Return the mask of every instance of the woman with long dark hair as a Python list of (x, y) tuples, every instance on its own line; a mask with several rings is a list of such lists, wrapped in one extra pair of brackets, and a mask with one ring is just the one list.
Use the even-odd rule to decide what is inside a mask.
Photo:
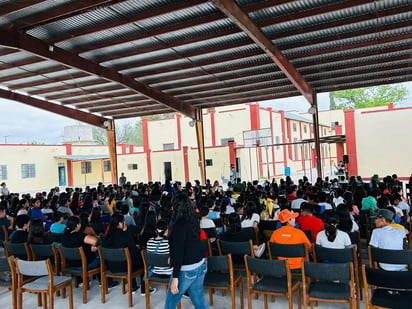
[(326, 248), (343, 249), (351, 246), (351, 241), (349, 236), (346, 232), (340, 231), (337, 227), (339, 223), (339, 217), (335, 214), (327, 214), (326, 217), (326, 226), (325, 230), (320, 231), (317, 235), (316, 244)]
[(43, 222), (41, 218), (34, 218), (30, 224), (28, 236), (28, 243), (33, 244), (51, 244), (52, 242), (50, 237), (45, 232), (45, 230)]
[(165, 309), (174, 309), (180, 301), (184, 293), (188, 291), (192, 302), (196, 309), (200, 309), (209, 308), (204, 298), (203, 291), (203, 284), (205, 275), (207, 271), (207, 266), (201, 246), (200, 237), (200, 229), (199, 218), (191, 201), (187, 194), (181, 193), (174, 196), (173, 204), (174, 210), (169, 231), (170, 259), (173, 270), (166, 298)]

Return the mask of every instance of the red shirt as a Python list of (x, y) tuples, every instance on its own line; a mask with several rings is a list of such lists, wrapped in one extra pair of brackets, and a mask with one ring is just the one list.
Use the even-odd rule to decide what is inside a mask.
[(322, 230), (324, 230), (324, 225), (322, 220), (312, 215), (313, 216), (301, 216), (297, 219), (300, 229), (305, 230), (312, 230), (314, 239), (313, 240), (314, 243), (316, 243), (316, 238), (318, 233)]

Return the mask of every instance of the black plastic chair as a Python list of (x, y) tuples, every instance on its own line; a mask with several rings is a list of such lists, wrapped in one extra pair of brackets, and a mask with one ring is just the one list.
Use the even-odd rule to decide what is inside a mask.
[(305, 309), (308, 301), (313, 309), (313, 301), (321, 301), (343, 303), (349, 303), (351, 309), (355, 309), (356, 305), (354, 272), (352, 263), (317, 263), (302, 261), (302, 274), (303, 294), (304, 307)]
[[(288, 299), (289, 309), (293, 309), (293, 293), (297, 292), (298, 308), (301, 309), (300, 286), (300, 282), (297, 280), (292, 280), (291, 271), (290, 273), (289, 265), (287, 260), (267, 260), (255, 258), (248, 256), (244, 256), (245, 261), (247, 280), (248, 308), (252, 309), (252, 293), (264, 294), (264, 308), (268, 309), (267, 295), (276, 296), (283, 296)], [(254, 276), (258, 275), (262, 277), (259, 281), (252, 284), (252, 275)]]
[[(404, 271), (387, 271), (363, 265), (362, 270), (363, 283), (365, 290), (365, 301), (367, 309), (407, 309), (411, 308), (412, 298), (412, 270)], [(370, 287), (371, 292), (368, 291)]]
[[(87, 260), (84, 251), (82, 247), (76, 248), (70, 248), (59, 246), (59, 250), (61, 263), (61, 271), (63, 275), (69, 274), (78, 278), (81, 278), (83, 283), (83, 303), (86, 304), (87, 302), (87, 291), (89, 287), (89, 276), (91, 276), (100, 274), (100, 267), (88, 270), (87, 267)], [(81, 263), (81, 267), (74, 267), (70, 265), (70, 261), (77, 261)], [(76, 287), (78, 287), (77, 279), (76, 282)]]
[(215, 289), (227, 290), (231, 292), (232, 309), (236, 309), (235, 298), (235, 290), (236, 286), (239, 286), (240, 294), (240, 304), (242, 309), (244, 307), (243, 298), (243, 290), (242, 275), (234, 273), (232, 261), (230, 253), (229, 255), (217, 256), (212, 256), (207, 258), (208, 264), (208, 271), (205, 277), (204, 282), (204, 287), (209, 290), (209, 302), (212, 307), (213, 305), (213, 293)]
[[(129, 307), (133, 307), (132, 292), (132, 279), (143, 275), (143, 269), (133, 271), (132, 266), (132, 259), (128, 248), (109, 248), (99, 247), (98, 250), (100, 258), (101, 287), (101, 302), (105, 304), (105, 296), (108, 292), (108, 287), (107, 278), (118, 278), (122, 280), (122, 293), (125, 294), (125, 287), (124, 282), (127, 281), (128, 287), (128, 303)], [(127, 272), (114, 272), (106, 267), (106, 262), (124, 263), (127, 267)]]
[(346, 263), (353, 262), (354, 277), (356, 286), (356, 303), (358, 309), (359, 307), (359, 301), (362, 297), (361, 280), (360, 281), (358, 262), (357, 255), (355, 247), (342, 249), (338, 249), (326, 248), (316, 245), (313, 249), (314, 257), (314, 261), (319, 263), (320, 262)]

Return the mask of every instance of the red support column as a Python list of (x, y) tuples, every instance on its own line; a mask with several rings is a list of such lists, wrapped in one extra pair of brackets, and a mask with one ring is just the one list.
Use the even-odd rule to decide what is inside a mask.
[(181, 114), (176, 113), (175, 115), (176, 115), (177, 134), (178, 140), (178, 149), (180, 150), (182, 146), (181, 128)]
[(236, 144), (234, 141), (229, 141), (228, 143), (229, 151), (229, 155), (230, 165), (233, 165), (236, 169), (236, 152), (235, 148)]
[[(73, 176), (73, 167), (71, 159), (66, 161), (67, 165), (67, 170), (68, 186), (72, 187), (74, 185)], [(65, 144), (66, 150), (66, 155), (72, 155), (72, 144)]]
[(190, 181), (189, 175), (189, 171), (188, 154), (188, 146), (183, 146), (183, 153), (184, 167), (185, 181), (186, 183)]
[[(284, 113), (284, 111), (280, 111), (281, 118), (282, 134), (282, 143), (286, 143), (286, 123)], [(283, 155), (284, 167), (288, 166), (287, 165), (287, 152), (286, 145), (283, 145)]]
[(215, 121), (215, 115), (216, 111), (213, 109), (212, 109), (208, 112), (210, 112), (211, 130), (212, 146), (215, 147), (216, 145), (216, 138)]
[[(275, 148), (273, 145), (271, 147), (272, 158), (272, 162), (273, 176), (277, 175), (276, 174), (275, 161)], [(273, 113), (271, 108), (268, 109), (268, 110), (270, 113), (270, 125), (272, 136), (272, 144), (273, 144), (274, 143), (273, 128)]]
[[(292, 141), (291, 127), (291, 123), (290, 119), (288, 119), (286, 120), (287, 128), (287, 134), (288, 142), (291, 143)], [(291, 161), (293, 157), (292, 154), (292, 145), (289, 144), (287, 147), (288, 147), (288, 156)]]
[[(258, 104), (250, 104), (250, 114), (251, 128), (252, 130), (256, 130), (260, 129), (260, 108)], [(258, 147), (258, 160), (259, 172), (259, 176), (263, 176), (262, 156), (262, 151), (261, 147)]]
[(148, 130), (148, 121), (150, 121), (146, 118), (143, 118), (141, 119), (142, 123), (142, 128), (143, 142), (143, 146), (145, 153), (149, 149), (149, 145)]
[(356, 152), (356, 141), (355, 120), (355, 116), (353, 108), (352, 110), (344, 110), (345, 116), (345, 128), (346, 142), (347, 154), (349, 155), (349, 159), (350, 163), (348, 165), (348, 170), (349, 176), (354, 176), (358, 175), (357, 157)]

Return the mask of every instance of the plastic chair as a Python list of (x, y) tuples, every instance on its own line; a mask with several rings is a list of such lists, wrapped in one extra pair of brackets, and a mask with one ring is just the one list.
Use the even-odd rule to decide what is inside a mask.
[(314, 250), (314, 261), (319, 263), (320, 262), (346, 263), (352, 262), (353, 264), (355, 284), (356, 284), (356, 304), (358, 309), (360, 305), (359, 301), (362, 297), (362, 290), (360, 285), (360, 281), (358, 262), (356, 250), (354, 247), (350, 248), (340, 249), (325, 248), (318, 245), (316, 245), (313, 250)]
[[(218, 247), (219, 255), (226, 255), (230, 253), (232, 256), (232, 260), (234, 256), (243, 257), (245, 254), (254, 257), (254, 252), (252, 240), (241, 242), (236, 242), (226, 241), (218, 239), (217, 242)], [(234, 270), (239, 271), (245, 271), (246, 269), (245, 264), (244, 266), (244, 261), (243, 259), (242, 263), (233, 263)]]
[[(70, 309), (73, 309), (73, 298), (72, 281), (71, 277), (63, 276), (55, 276), (49, 259), (40, 261), (25, 261), (17, 258), (15, 261), (16, 265), (16, 270), (18, 278), (17, 298), (18, 308), (22, 308), (22, 293), (27, 292), (38, 293), (43, 295), (44, 308), (46, 308), (47, 296), (49, 297), (49, 308), (54, 309), (54, 294), (56, 291), (63, 290), (63, 298), (66, 298), (66, 287), (69, 287), (69, 305)], [(35, 281), (27, 282), (24, 280), (23, 276), (32, 277), (36, 277)]]
[[(81, 278), (83, 283), (83, 303), (86, 304), (87, 302), (87, 291), (89, 287), (89, 276), (100, 274), (100, 267), (88, 270), (87, 267), (87, 260), (84, 251), (82, 247), (76, 248), (70, 248), (59, 246), (59, 250), (61, 262), (61, 271), (63, 275), (69, 274), (73, 276)], [(72, 267), (67, 261), (81, 261), (81, 267)], [(76, 279), (76, 288), (78, 285)]]
[[(267, 295), (276, 296), (282, 296), (288, 298), (289, 309), (293, 309), (293, 293), (297, 292), (298, 308), (301, 309), (300, 286), (300, 282), (296, 280), (292, 282), (292, 278), (288, 262), (287, 260), (267, 260), (255, 258), (248, 256), (244, 256), (245, 261), (247, 280), (248, 308), (252, 309), (252, 294), (255, 293), (264, 294), (264, 308), (268, 309)], [(261, 279), (256, 283), (252, 284), (252, 272), (253, 276), (260, 275)]]
[(236, 286), (239, 286), (240, 294), (240, 300), (241, 308), (244, 309), (243, 296), (243, 288), (242, 275), (234, 273), (232, 261), (231, 254), (226, 255), (218, 256), (212, 256), (207, 258), (208, 264), (208, 271), (205, 277), (204, 282), (204, 287), (209, 290), (209, 302), (212, 307), (213, 305), (213, 294), (215, 289), (227, 290), (231, 292), (232, 309), (236, 309), (235, 298), (235, 290)]
[(372, 246), (368, 246), (369, 264), (370, 268), (378, 265), (374, 263), (400, 264), (404, 264), (408, 265), (408, 268), (411, 269), (412, 261), (412, 250), (396, 250), (377, 248)]
[[(105, 304), (105, 296), (108, 292), (107, 278), (118, 278), (122, 280), (122, 293), (125, 294), (125, 288), (124, 281), (127, 281), (128, 287), (128, 302), (129, 307), (133, 307), (132, 292), (132, 279), (137, 277), (143, 275), (143, 269), (133, 271), (132, 266), (132, 261), (129, 250), (128, 248), (118, 248), (114, 249), (110, 248), (99, 247), (98, 250), (100, 258), (101, 282), (101, 302)], [(112, 271), (106, 267), (106, 262), (114, 262), (125, 263), (127, 266), (127, 271), (118, 273)]]
[(355, 309), (355, 285), (353, 265), (352, 263), (317, 263), (302, 261), (302, 276), (303, 292), (304, 308), (306, 309), (308, 301), (312, 309), (313, 309), (313, 301), (320, 301), (344, 303), (349, 303), (351, 309)]
[[(363, 265), (362, 268), (362, 274), (365, 291), (365, 301), (367, 309), (407, 309), (411, 307), (412, 295), (412, 270), (404, 271), (387, 271)], [(369, 295), (369, 287), (371, 291)]]

